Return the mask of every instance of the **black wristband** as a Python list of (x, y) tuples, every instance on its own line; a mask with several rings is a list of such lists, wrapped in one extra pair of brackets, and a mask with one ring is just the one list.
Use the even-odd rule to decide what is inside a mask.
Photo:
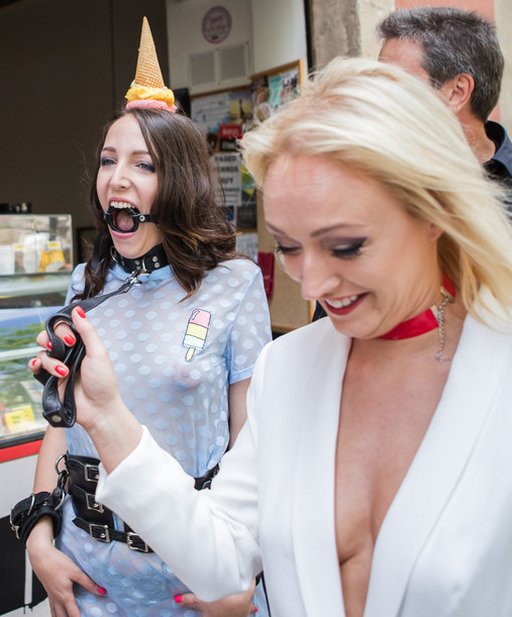
[(54, 538), (58, 535), (60, 531), (62, 520), (61, 506), (65, 496), (65, 491), (61, 488), (57, 487), (52, 493), (42, 492), (29, 496), (16, 504), (11, 511), (10, 518), (10, 525), (17, 538), (25, 543), (30, 533), (37, 522), (44, 516), (48, 516), (52, 519)]

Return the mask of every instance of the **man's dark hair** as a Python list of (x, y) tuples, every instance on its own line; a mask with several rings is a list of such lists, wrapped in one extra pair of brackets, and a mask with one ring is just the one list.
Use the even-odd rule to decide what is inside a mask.
[(504, 60), (494, 25), (476, 13), (448, 7), (422, 7), (394, 11), (377, 26), (378, 36), (385, 41), (396, 38), (414, 41), (420, 45), (423, 52), (422, 67), (427, 72), (434, 87), (439, 88), (448, 80), (462, 73), (470, 74), (474, 78), (475, 85), (471, 100), (471, 110), (484, 123), (498, 102), (504, 66)]

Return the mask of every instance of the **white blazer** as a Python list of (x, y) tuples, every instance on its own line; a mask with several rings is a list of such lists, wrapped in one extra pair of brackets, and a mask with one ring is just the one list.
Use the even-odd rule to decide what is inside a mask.
[[(117, 512), (151, 545), (189, 587), (207, 600), (247, 588), (252, 577), (263, 564), (273, 617), (344, 617), (344, 611), (334, 529), (334, 464), (342, 379), (351, 340), (336, 332), (327, 318), (273, 341), (260, 355), (248, 395), (248, 419), (233, 449), (223, 458), (222, 469), (210, 491), (196, 492), (176, 461), (155, 444), (146, 430), (139, 445), (108, 477), (103, 469), (96, 498)], [(512, 617), (512, 336), (498, 333), (467, 316), (442, 398), (420, 447), (382, 525), (375, 547), (365, 617)]]

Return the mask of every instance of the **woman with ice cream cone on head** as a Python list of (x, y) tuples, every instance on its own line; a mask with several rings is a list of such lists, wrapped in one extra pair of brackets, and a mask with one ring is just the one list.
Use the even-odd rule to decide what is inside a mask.
[[(188, 118), (176, 112), (172, 91), (164, 86), (148, 24), (144, 19), (136, 78), (127, 94), (128, 104), (103, 131), (91, 201), (98, 237), (92, 259), (74, 270), (68, 301), (114, 294), (88, 311), (87, 316), (94, 323), (116, 369), (115, 379), (122, 397), (160, 445), (178, 460), (199, 491), (207, 489), (224, 453), (234, 441), (245, 419), (245, 395), (257, 356), (270, 337), (269, 317), (261, 274), (255, 263), (236, 254), (234, 232), (215, 202), (218, 181), (209, 156), (206, 138)], [(34, 570), (47, 590), (53, 616), (166, 616), (245, 617), (257, 610), (259, 615), (268, 616), (263, 590), (252, 583), (248, 591), (210, 604), (196, 598), (135, 530), (131, 529), (113, 512), (94, 500), (99, 455), (91, 439), (78, 423), (65, 430), (51, 426), (47, 430), (37, 466), (34, 493), (54, 490), (58, 471), (67, 470), (67, 495), (62, 506), (62, 526), (54, 544), (50, 517), (40, 518), (28, 537), (27, 546)], [(77, 342), (77, 335), (67, 330), (63, 339), (70, 350)], [(127, 278), (134, 281), (126, 293), (115, 293)], [(37, 359), (30, 366), (36, 373), (42, 366)], [(43, 334), (44, 344), (50, 348), (48, 336)], [(66, 330), (62, 324), (55, 332)]]

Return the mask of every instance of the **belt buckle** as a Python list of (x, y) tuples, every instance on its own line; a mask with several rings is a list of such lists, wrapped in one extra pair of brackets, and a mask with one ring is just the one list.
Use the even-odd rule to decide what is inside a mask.
[(27, 512), (17, 512), (13, 518), (13, 510), (11, 510), (9, 517), (9, 523), (13, 532), (14, 532), (17, 539), (21, 540), (20, 529), (22, 526), (23, 521), (29, 517), (33, 510), (35, 503), (35, 495), (33, 492), (30, 497), (30, 503)]
[(94, 494), (86, 493), (86, 499), (87, 509), (90, 510), (100, 513), (104, 513), (104, 508), (102, 504), (96, 501), (95, 495)]
[(109, 533), (109, 529), (107, 525), (96, 524), (94, 523), (89, 523), (89, 535), (94, 539), (106, 543), (110, 543), (111, 541)]
[[(85, 465), (84, 463), (84, 477), (86, 481), (90, 482), (97, 483), (99, 479), (99, 470), (97, 465), (94, 465), (86, 463)], [(90, 474), (94, 474), (94, 476), (90, 478)]]
[(21, 540), (20, 531), (21, 524), (17, 525), (12, 519), (12, 515), (10, 515), (9, 520), (10, 526), (12, 530), (15, 534), (17, 540)]
[[(147, 553), (149, 553), (149, 547), (142, 539), (139, 535), (133, 532), (126, 532), (127, 542), (128, 547), (132, 550)], [(143, 546), (138, 546), (134, 543), (138, 541), (141, 542)]]

